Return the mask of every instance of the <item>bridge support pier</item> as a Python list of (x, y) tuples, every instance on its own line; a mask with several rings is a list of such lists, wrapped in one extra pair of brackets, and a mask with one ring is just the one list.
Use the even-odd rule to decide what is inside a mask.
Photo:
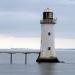
[(27, 64), (27, 53), (23, 53), (25, 54), (25, 64)]
[(12, 53), (10, 53), (10, 64), (12, 64)]

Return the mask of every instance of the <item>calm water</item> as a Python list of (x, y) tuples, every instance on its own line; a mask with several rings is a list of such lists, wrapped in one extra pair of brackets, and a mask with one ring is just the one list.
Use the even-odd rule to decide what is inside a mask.
[(27, 64), (24, 64), (24, 55), (20, 54), (14, 54), (13, 57), (13, 64), (11, 65), (9, 64), (10, 62), (9, 58), (10, 60), (10, 55), (6, 54), (0, 54), (0, 75), (75, 75), (75, 51), (57, 51), (57, 57), (58, 57), (60, 61), (64, 61), (66, 63), (43, 63), (39, 64), (35, 62), (37, 58), (38, 55), (36, 54), (32, 54), (28, 55), (28, 59)]

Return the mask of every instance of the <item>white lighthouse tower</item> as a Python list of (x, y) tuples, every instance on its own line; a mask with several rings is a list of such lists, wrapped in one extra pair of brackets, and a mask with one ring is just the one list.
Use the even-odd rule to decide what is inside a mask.
[(39, 55), (37, 60), (35, 61), (40, 62), (59, 62), (56, 56), (55, 48), (54, 44), (55, 46), (54, 39), (54, 25), (56, 24), (56, 20), (53, 16), (53, 12), (48, 8), (43, 12), (43, 18), (40, 22), (41, 26), (41, 46), (40, 50), (41, 48), (41, 53)]

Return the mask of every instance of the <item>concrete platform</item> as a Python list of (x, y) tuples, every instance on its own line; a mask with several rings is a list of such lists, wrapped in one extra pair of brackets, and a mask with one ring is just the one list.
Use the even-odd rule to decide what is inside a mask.
[(39, 58), (38, 56), (38, 60), (37, 58), (36, 62), (41, 63), (59, 63), (60, 62), (57, 57), (48, 59), (44, 58)]

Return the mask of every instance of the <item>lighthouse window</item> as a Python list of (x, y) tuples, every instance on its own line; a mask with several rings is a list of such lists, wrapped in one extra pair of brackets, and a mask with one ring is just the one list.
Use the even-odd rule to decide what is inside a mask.
[(48, 33), (49, 37), (51, 34), (49, 31)]
[(42, 44), (42, 39), (41, 42)]
[(48, 47), (48, 50), (51, 50), (51, 47)]
[(50, 12), (49, 14), (49, 18), (53, 18), (53, 12)]

